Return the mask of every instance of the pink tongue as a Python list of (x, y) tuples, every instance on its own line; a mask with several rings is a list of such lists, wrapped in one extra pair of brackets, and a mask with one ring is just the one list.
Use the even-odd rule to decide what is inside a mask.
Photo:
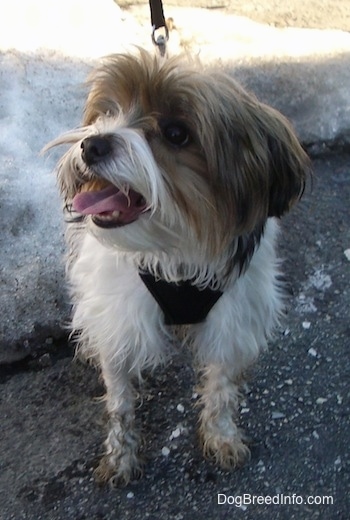
[(82, 192), (76, 195), (73, 200), (73, 209), (79, 213), (86, 215), (95, 215), (107, 212), (119, 211), (122, 212), (129, 212), (137, 209), (141, 212), (145, 206), (142, 207), (142, 203), (140, 203), (141, 195), (133, 190), (129, 190), (128, 196), (127, 196), (114, 186), (108, 186), (108, 187), (99, 191)]

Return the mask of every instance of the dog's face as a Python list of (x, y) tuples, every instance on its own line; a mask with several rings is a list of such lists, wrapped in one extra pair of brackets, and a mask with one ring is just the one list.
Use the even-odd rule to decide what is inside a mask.
[(235, 237), (253, 232), (262, 227), (269, 216), (281, 216), (302, 193), (309, 164), (306, 156), (285, 118), (246, 93), (227, 75), (219, 71), (202, 70), (199, 66), (177, 59), (161, 60), (140, 50), (139, 56), (123, 55), (110, 56), (93, 74), (90, 81), (90, 91), (85, 110), (84, 128), (66, 134), (51, 144), (72, 143), (59, 165), (59, 183), (66, 201), (87, 218), (89, 229), (99, 240), (108, 245), (131, 251), (150, 251), (192, 247), (209, 259), (225, 250)]

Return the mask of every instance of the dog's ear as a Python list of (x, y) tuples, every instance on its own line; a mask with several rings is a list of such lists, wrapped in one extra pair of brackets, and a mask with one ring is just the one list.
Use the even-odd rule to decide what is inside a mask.
[[(223, 90), (225, 95), (218, 94), (217, 99), (222, 99), (220, 113), (216, 120), (215, 149), (211, 148), (208, 139), (205, 145), (209, 167), (219, 174), (221, 190), (221, 200), (226, 207), (225, 211), (228, 221), (234, 224), (235, 232), (250, 232), (266, 221), (267, 217), (282, 217), (303, 194), (307, 177), (311, 171), (310, 160), (299, 142), (291, 125), (285, 117), (276, 110), (261, 103), (234, 83), (229, 83), (229, 92)], [(210, 164), (211, 156), (215, 162)]]
[(275, 110), (262, 104), (262, 110), (264, 111), (263, 124), (263, 132), (266, 136), (266, 140), (268, 151), (268, 171), (270, 188), (269, 193), (268, 216), (280, 217), (289, 210), (296, 201), (300, 199), (304, 191), (307, 178), (311, 172), (311, 164), (309, 158), (299, 142), (289, 121), (283, 116)]

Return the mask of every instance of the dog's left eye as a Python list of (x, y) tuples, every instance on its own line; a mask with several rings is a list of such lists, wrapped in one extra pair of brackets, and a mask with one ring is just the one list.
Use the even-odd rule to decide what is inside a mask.
[(170, 123), (164, 126), (162, 130), (165, 138), (170, 143), (175, 146), (182, 147), (187, 145), (190, 141), (190, 134), (188, 130), (184, 124), (175, 122), (177, 123)]

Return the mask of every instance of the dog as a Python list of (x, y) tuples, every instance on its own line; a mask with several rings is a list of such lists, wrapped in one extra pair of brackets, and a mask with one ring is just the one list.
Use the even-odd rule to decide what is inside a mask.
[(246, 371), (264, 348), (283, 314), (284, 293), (276, 247), (280, 219), (302, 196), (310, 169), (309, 159), (286, 118), (248, 93), (221, 69), (206, 67), (188, 58), (178, 57), (163, 59), (141, 49), (133, 54), (115, 54), (104, 59), (88, 80), (89, 89), (81, 127), (67, 132), (50, 143), (48, 147), (66, 144), (69, 148), (57, 165), (58, 182), (70, 219), (67, 229), (67, 275), (73, 303), (72, 329), (77, 336), (79, 353), (99, 366), (105, 386), (109, 426), (104, 455), (96, 471), (98, 480), (123, 486), (142, 473), (143, 467), (139, 453), (140, 436), (135, 427), (134, 380), (141, 380), (144, 369), (153, 369), (168, 360), (172, 350), (172, 338), (180, 331), (192, 349), (199, 380), (199, 437), (204, 454), (222, 468), (230, 469), (241, 465), (250, 454), (244, 435), (237, 425), (241, 381)]

